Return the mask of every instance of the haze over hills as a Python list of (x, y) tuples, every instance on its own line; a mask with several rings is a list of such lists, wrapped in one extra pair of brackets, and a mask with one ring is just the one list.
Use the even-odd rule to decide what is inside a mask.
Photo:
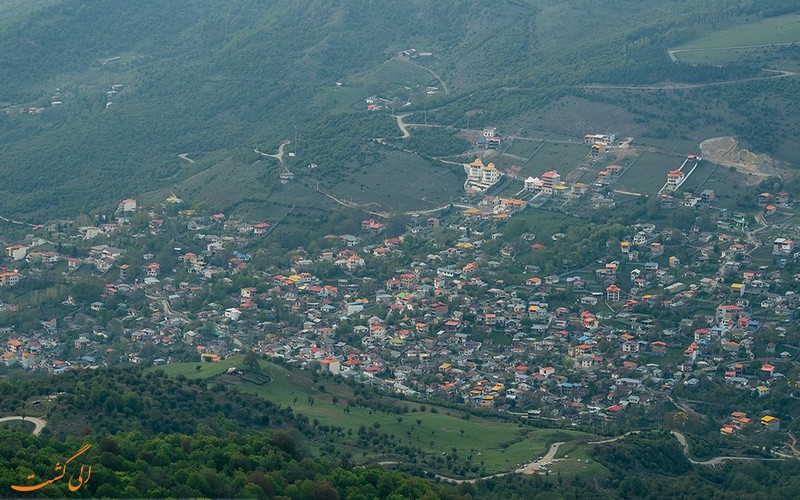
[(800, 133), (800, 0), (785, 1), (519, 0), (441, 2), (356, 0), (291, 2), (0, 0), (0, 318), (0, 492), (42, 489), (42, 496), (69, 496), (74, 484), (49, 473), (71, 453), (96, 467), (83, 495), (95, 497), (468, 498), (634, 498), (800, 497), (798, 430), (800, 363), (798, 220)]
[[(582, 88), (586, 83), (647, 85), (662, 82), (712, 82), (761, 74), (755, 61), (699, 66), (671, 62), (665, 50), (719, 27), (791, 11), (797, 1), (766, 8), (758, 2), (629, 2), (504, 1), (431, 4), (427, 2), (239, 2), (228, 4), (199, 0), (170, 4), (142, 1), (113, 4), (66, 0), (32, 3), (2, 2), (5, 22), (0, 33), (0, 100), (6, 112), (0, 119), (0, 174), (3, 178), (0, 212), (35, 219), (56, 213), (75, 215), (126, 195), (174, 191), (184, 197), (228, 209), (258, 212), (303, 203), (318, 209), (330, 201), (299, 184), (279, 186), (277, 163), (253, 153), (253, 149), (275, 153), (282, 140), (296, 140), (287, 150), (298, 155), (286, 161), (300, 179), (334, 194), (382, 204), (383, 209), (428, 209), (451, 200), (461, 181), (459, 170), (431, 160), (436, 145), (450, 135), (432, 136), (409, 153), (376, 144), (371, 139), (400, 137), (389, 108), (402, 107), (431, 123), (467, 129), (499, 124), (515, 134), (540, 126), (547, 110), (563, 108), (565, 116), (599, 104), (637, 116), (647, 115), (646, 123), (613, 124), (603, 113), (577, 127), (548, 120), (551, 133), (575, 133), (575, 128), (616, 127), (634, 134), (703, 140), (711, 133), (738, 134), (744, 145), (794, 161), (799, 154), (741, 126), (742, 121), (762, 123), (766, 112), (784, 113), (780, 102), (798, 90), (794, 79), (772, 84), (778, 97), (762, 104), (751, 121), (738, 110), (712, 118), (713, 131), (670, 114), (672, 105), (659, 117), (638, 97)], [(436, 190), (420, 193), (420, 185), (400, 186), (391, 202), (379, 191), (368, 194), (374, 176), (392, 175), (398, 164)], [(363, 99), (377, 94), (388, 101), (381, 113), (367, 117)], [(413, 60), (398, 60), (398, 52), (412, 48), (432, 55)], [(787, 137), (798, 128), (794, 118), (771, 127)], [(678, 99), (694, 105), (714, 96), (682, 94)], [(341, 187), (361, 183), (354, 194)], [(445, 152), (467, 149), (457, 142)], [(312, 163), (320, 166), (316, 171), (299, 170)], [(427, 87), (436, 87), (435, 94), (426, 98)], [(186, 152), (195, 164), (177, 157)]]

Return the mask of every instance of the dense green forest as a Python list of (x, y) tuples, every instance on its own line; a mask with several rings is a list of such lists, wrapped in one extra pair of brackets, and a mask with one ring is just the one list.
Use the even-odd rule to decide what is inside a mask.
[[(345, 498), (465, 498), (451, 486), (435, 484), (403, 473), (388, 471), (379, 467), (352, 467), (345, 463), (339, 465), (298, 452), (291, 438), (285, 435), (227, 434), (223, 437), (177, 434), (158, 435), (124, 432), (99, 438), (93, 436), (39, 439), (25, 434), (0, 431), (0, 454), (4, 462), (0, 470), (0, 490), (4, 497), (18, 496), (108, 498), (132, 497), (281, 498), (328, 499)], [(66, 477), (32, 493), (12, 491), (11, 485), (35, 485), (55, 476), (53, 466), (71, 456), (86, 443), (92, 447), (73, 462), (75, 470), (67, 470), (68, 474), (78, 476), (80, 465), (91, 466), (90, 478), (76, 491), (71, 491)], [(26, 479), (29, 474), (36, 474), (37, 480)]]
[(0, 430), (0, 484), (5, 496), (31, 496), (30, 492), (14, 492), (10, 485), (32, 486), (56, 476), (53, 466), (64, 461), (88, 444), (90, 448), (73, 461), (68, 474), (78, 477), (80, 465), (92, 467), (89, 479), (76, 491), (70, 491), (66, 477), (36, 491), (35, 496), (128, 497), (266, 497), (319, 499), (342, 498), (615, 498), (716, 498), (744, 496), (751, 498), (796, 498), (800, 491), (797, 462), (729, 462), (713, 468), (691, 465), (674, 439), (666, 433), (632, 435), (620, 441), (594, 447), (591, 456), (610, 470), (612, 476), (600, 478), (577, 475), (565, 482), (560, 476), (537, 476), (511, 475), (458, 485), (431, 481), (376, 466), (356, 466), (347, 459), (333, 460), (308, 452), (310, 448), (290, 433), (274, 429), (263, 433), (229, 431), (217, 436), (202, 432), (189, 434), (131, 431), (38, 438), (22, 431)]
[[(18, 425), (0, 428), (0, 488), (5, 496), (32, 494), (6, 489), (13, 485), (34, 485), (56, 476), (52, 469), (89, 443), (90, 448), (76, 459), (68, 473), (77, 476), (80, 465), (92, 465), (91, 478), (76, 492), (70, 492), (66, 477), (37, 491), (37, 496), (130, 497), (142, 496), (215, 497), (358, 498), (664, 498), (719, 498), (745, 495), (750, 498), (796, 498), (800, 491), (798, 461), (728, 461), (712, 467), (691, 464), (677, 441), (667, 432), (634, 434), (615, 442), (589, 447), (589, 456), (610, 472), (600, 477), (577, 473), (566, 478), (557, 475), (511, 475), (455, 485), (381, 467), (358, 465), (355, 457), (324, 444), (338, 430), (315, 424), (303, 415), (217, 381), (165, 376), (163, 371), (131, 368), (124, 370), (99, 369), (12, 381), (0, 379), (0, 403), (6, 415), (44, 414), (48, 422), (41, 437), (33, 436)], [(357, 440), (365, 450), (380, 436), (369, 431)], [(702, 439), (690, 437), (693, 446), (701, 447)], [(386, 397), (369, 401), (392, 404)]]
[[(364, 118), (363, 99), (373, 94), (397, 104), (409, 98), (407, 112), (425, 114), (427, 123), (463, 127), (470, 115), (472, 129), (535, 113), (586, 84), (649, 84), (659, 82), (713, 82), (760, 75), (756, 60), (719, 66), (675, 63), (667, 55), (667, 49), (711, 30), (797, 10), (797, 0), (770, 7), (753, 0), (730, 2), (605, 2), (541, 0), (455, 3), (397, 2), (239, 2), (223, 5), (205, 0), (166, 4), (144, 0), (113, 4), (64, 0), (4, 7), (9, 21), (0, 28), (0, 101), (6, 112), (0, 115), (0, 172), (5, 180), (0, 190), (0, 212), (31, 217), (77, 214), (125, 196), (170, 189), (190, 197), (195, 175), (223, 164), (228, 172), (242, 172), (254, 159), (241, 153), (255, 146), (268, 149), (296, 136), (294, 167), (319, 164), (318, 172), (295, 172), (332, 188), (342, 168), (357, 165), (387, 169), (383, 155), (364, 150), (361, 145), (372, 138), (400, 136), (385, 105), (381, 118)], [(402, 144), (425, 157), (456, 153), (462, 144), (448, 137), (423, 133)], [(418, 76), (389, 77), (378, 69), (402, 50), (413, 48), (433, 54), (404, 64)], [(228, 198), (269, 200), (278, 176), (257, 176)], [(773, 135), (740, 127), (745, 139), (770, 150), (793, 155), (774, 143)], [(424, 81), (447, 90), (425, 97)], [(720, 121), (722, 129), (742, 122), (728, 115)], [(198, 163), (189, 163), (176, 156), (187, 151)], [(425, 160), (412, 168), (428, 168)]]
[(294, 414), (290, 409), (277, 407), (270, 402), (247, 394), (240, 394), (231, 387), (223, 384), (209, 386), (206, 381), (171, 378), (129, 367), (125, 369), (69, 372), (62, 377), (39, 377), (13, 382), (4, 379), (0, 380), (0, 396), (5, 414), (25, 414), (26, 402), (32, 398), (44, 399), (48, 395), (59, 394), (48, 413), (48, 433), (61, 437), (68, 435), (105, 434), (126, 431), (136, 431), (152, 433), (197, 433), (222, 436), (230, 432), (286, 428), (301, 431), (305, 430), (309, 419)]

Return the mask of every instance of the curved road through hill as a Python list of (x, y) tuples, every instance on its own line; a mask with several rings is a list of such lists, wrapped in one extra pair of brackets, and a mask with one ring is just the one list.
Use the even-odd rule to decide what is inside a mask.
[(745, 45), (710, 48), (698, 48), (676, 49), (669, 49), (668, 54), (672, 62), (679, 62), (675, 54), (689, 52), (707, 52), (722, 51), (750, 49), (767, 48), (790, 46), (796, 45), (800, 42), (785, 42), (783, 43), (764, 44), (752, 45)]
[(35, 426), (33, 432), (32, 430), (33, 435), (38, 436), (46, 425), (46, 421), (37, 417), (25, 416), (11, 416), (0, 418), (0, 423), (11, 421), (19, 421), (32, 422)]
[(689, 453), (689, 447), (686, 438), (682, 433), (675, 431), (670, 431), (672, 435), (676, 438), (683, 447), (685, 456), (694, 465), (715, 466), (727, 461), (776, 461), (783, 460), (783, 458), (770, 458), (752, 457), (730, 456), (719, 456), (706, 461), (699, 461), (692, 459)]
[(796, 76), (796, 72), (781, 70), (763, 69), (763, 71), (773, 73), (772, 75), (766, 76), (753, 77), (715, 82), (699, 83), (677, 83), (653, 85), (623, 85), (601, 84), (579, 85), (578, 87), (582, 89), (596, 90), (603, 89), (630, 90), (674, 90), (691, 89), (736, 84), (750, 82), (760, 80), (768, 80)]
[(557, 442), (552, 444), (547, 453), (539, 460), (526, 464), (515, 471), (516, 473), (527, 474), (533, 474), (539, 471), (539, 467), (553, 461), (558, 450), (561, 445), (565, 444), (565, 442)]
[[(539, 467), (555, 460), (556, 455), (560, 446), (566, 442), (556, 442), (551, 445), (549, 450), (542, 458), (527, 464), (511, 472), (498, 473), (474, 479), (459, 479), (438, 475), (434, 476), (438, 479), (456, 484), (467, 484), (489, 479), (506, 476), (513, 473), (528, 474), (534, 474), (540, 472)], [(784, 460), (784, 458), (772, 458), (752, 457), (730, 456), (718, 456), (705, 461), (699, 461), (692, 458), (689, 451), (689, 445), (685, 435), (676, 431), (669, 431), (678, 441), (682, 445), (684, 454), (691, 464), (696, 465), (709, 466), (713, 467), (727, 461), (777, 461)], [(630, 431), (621, 435), (611, 438), (595, 441), (590, 441), (585, 444), (606, 444), (618, 441), (630, 435), (639, 434), (643, 431)]]
[(401, 114), (396, 115), (396, 122), (402, 133), (402, 138), (404, 139), (410, 136), (410, 134), (404, 122), (404, 118), (410, 115), (411, 113)]

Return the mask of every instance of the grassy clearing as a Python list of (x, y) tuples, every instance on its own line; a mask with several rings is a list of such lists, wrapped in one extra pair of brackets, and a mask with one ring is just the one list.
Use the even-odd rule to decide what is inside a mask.
[(748, 62), (766, 67), (783, 69), (794, 66), (791, 58), (781, 61), (780, 53), (792, 47), (785, 45), (800, 42), (800, 13), (761, 20), (757, 22), (738, 26), (711, 33), (675, 48), (675, 56), (679, 61), (692, 64), (724, 64), (738, 62)]
[(328, 189), (330, 193), (338, 197), (361, 203), (374, 202), (379, 199), (380, 206), (374, 208), (397, 210), (409, 210), (430, 208), (446, 203), (461, 192), (464, 179), (463, 171), (454, 166), (431, 162), (416, 155), (398, 151), (387, 151), (371, 165), (351, 166), (347, 172), (343, 172)]
[(228, 368), (241, 366), (244, 355), (227, 358), (215, 363), (181, 363), (158, 366), (150, 369), (153, 370), (163, 370), (167, 376), (172, 376), (183, 375), (187, 378), (192, 379), (205, 379), (224, 373)]
[[(410, 409), (402, 415), (356, 406), (349, 406), (348, 401), (355, 399), (354, 388), (339, 378), (320, 378), (315, 381), (312, 374), (306, 371), (292, 370), (262, 361), (260, 373), (269, 381), (264, 384), (246, 381), (234, 376), (222, 375), (218, 381), (234, 384), (239, 390), (257, 395), (283, 406), (288, 406), (322, 425), (332, 425), (356, 432), (362, 427), (372, 427), (399, 438), (403, 444), (418, 447), (426, 453), (438, 455), (455, 451), (458, 456), (482, 464), (488, 474), (507, 471), (544, 454), (552, 442), (585, 438), (587, 434), (570, 430), (538, 429), (500, 420), (469, 415), (459, 410), (423, 403), (414, 403), (385, 398)], [(215, 363), (188, 363), (156, 367), (173, 376), (182, 374), (188, 378), (207, 378), (223, 373), (229, 366), (241, 366), (242, 356)], [(363, 450), (363, 458), (379, 459), (369, 450)], [(198, 373), (196, 365), (202, 368)]]
[[(764, 19), (757, 22), (731, 27), (723, 30), (717, 31), (674, 48), (676, 50), (690, 49), (694, 50), (723, 48), (737, 46), (787, 43), (800, 41), (800, 14), (787, 15)], [(683, 60), (682, 56), (675, 55)]]
[(550, 170), (556, 170), (564, 176), (568, 172), (582, 163), (591, 150), (582, 143), (547, 143), (521, 168), (520, 175), (525, 177), (530, 176), (539, 176), (543, 173)]
[(356, 107), (363, 105), (364, 108), (366, 105), (364, 100), (368, 97), (367, 91), (361, 88), (345, 86), (340, 87), (332, 86), (330, 88), (320, 91), (315, 97), (313, 105), (319, 107), (331, 107), (334, 112), (342, 112), (351, 111)]
[(392, 59), (378, 66), (372, 71), (363, 77), (365, 81), (379, 82), (385, 85), (408, 87), (415, 89), (422, 86), (422, 92), (434, 78), (431, 74), (423, 68), (405, 61)]
[(520, 140), (513, 140), (511, 146), (503, 152), (526, 158), (526, 159), (538, 149), (542, 145), (542, 141)]
[(576, 442), (568, 443), (560, 446), (555, 458), (557, 459), (548, 469), (570, 479), (577, 476), (584, 477), (601, 478), (609, 473), (608, 469), (601, 464), (591, 459), (588, 453), (588, 445)]
[(684, 183), (681, 187), (682, 191), (697, 193), (705, 189), (704, 182), (715, 169), (717, 166), (707, 161), (701, 161), (697, 166), (691, 176)]
[(703, 50), (684, 52), (678, 52), (674, 54), (679, 61), (690, 64), (704, 64), (719, 65), (740, 62), (744, 60), (756, 60), (760, 61), (768, 59), (771, 54), (775, 52), (775, 48), (771, 47), (754, 47), (752, 48), (720, 49)]
[(679, 168), (683, 162), (685, 158), (661, 153), (644, 152), (635, 164), (624, 173), (617, 182), (614, 187), (618, 189), (647, 194), (655, 194), (665, 184), (668, 171)]
[(587, 221), (558, 212), (529, 208), (518, 215), (513, 219), (524, 221), (526, 230), (536, 234), (536, 243), (540, 243), (546, 246), (552, 242), (552, 235), (559, 232), (567, 233), (570, 229), (574, 229), (584, 224), (590, 224)]
[(710, 189), (714, 191), (717, 199), (717, 205), (738, 211), (741, 210), (736, 204), (736, 200), (741, 194), (744, 186), (748, 184), (747, 176), (729, 168), (730, 167), (718, 166), (709, 177), (707, 174), (703, 178), (708, 177), (701, 189)]

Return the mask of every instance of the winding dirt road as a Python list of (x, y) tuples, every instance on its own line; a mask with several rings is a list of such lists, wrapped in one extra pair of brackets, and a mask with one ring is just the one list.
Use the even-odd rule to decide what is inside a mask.
[[(673, 90), (688, 89), (736, 84), (760, 80), (765, 80), (796, 76), (796, 72), (781, 70), (768, 69), (764, 68), (762, 71), (774, 74), (771, 75), (730, 80), (718, 82), (687, 84), (678, 83), (654, 85), (644, 85), (640, 86), (634, 85), (583, 85), (578, 87), (584, 89), (608, 89), (631, 90)], [(687, 49), (668, 49), (667, 53), (670, 59), (674, 63), (679, 62), (675, 54), (693, 52), (706, 52), (776, 47), (787, 46), (792, 46), (800, 44), (800, 42), (788, 42), (771, 44), (733, 46), (713, 48)]]
[(753, 45), (749, 45), (733, 46), (713, 48), (707, 48), (669, 49), (668, 54), (672, 62), (679, 62), (675, 54), (679, 53), (696, 52), (705, 52), (724, 51), (733, 50), (750, 49), (767, 48), (798, 45), (799, 42), (786, 42), (782, 43), (767, 44)]
[[(514, 473), (525, 474), (534, 474), (543, 472), (538, 467), (559, 460), (555, 458), (560, 446), (566, 442), (556, 442), (551, 445), (548, 451), (542, 458), (524, 465), (513, 471), (494, 474), (483, 477), (471, 479), (460, 479), (443, 476), (437, 474), (435, 477), (441, 480), (456, 484), (467, 484), (489, 479), (501, 477)], [(696, 465), (715, 467), (727, 461), (778, 461), (786, 459), (784, 458), (773, 458), (730, 456), (718, 456), (705, 461), (701, 461), (693, 459), (690, 454), (688, 441), (682, 433), (675, 431), (669, 431), (676, 438), (683, 448), (684, 454), (691, 464)], [(586, 443), (595, 445), (612, 443), (634, 434), (639, 434), (643, 431), (634, 430), (615, 437), (594, 441), (590, 441)]]
[(408, 59), (404, 59), (398, 58), (398, 60), (402, 61), (420, 68), (428, 72), (440, 83), (445, 94), (449, 94), (449, 90), (446, 84), (442, 78), (434, 71), (424, 66), (414, 62)]
[(277, 159), (284, 170), (287, 170), (285, 164), (283, 157), (284, 156), (285, 146), (292, 142), (288, 140), (284, 140), (279, 146), (277, 154), (271, 154), (262, 152), (257, 148), (254, 149), (254, 152), (263, 156)]
[(0, 418), (0, 423), (11, 421), (19, 421), (32, 422), (35, 426), (32, 432), (34, 436), (38, 436), (46, 425), (46, 421), (42, 419), (37, 417), (25, 416), (11, 416)]
[(780, 70), (763, 69), (763, 71), (776, 74), (766, 76), (754, 77), (716, 82), (690, 84), (682, 83), (678, 83), (654, 85), (604, 85), (600, 84), (592, 85), (581, 85), (579, 88), (591, 90), (606, 89), (629, 90), (673, 90), (690, 89), (728, 85), (763, 80), (767, 80), (788, 77), (798, 75), (795, 72)]

